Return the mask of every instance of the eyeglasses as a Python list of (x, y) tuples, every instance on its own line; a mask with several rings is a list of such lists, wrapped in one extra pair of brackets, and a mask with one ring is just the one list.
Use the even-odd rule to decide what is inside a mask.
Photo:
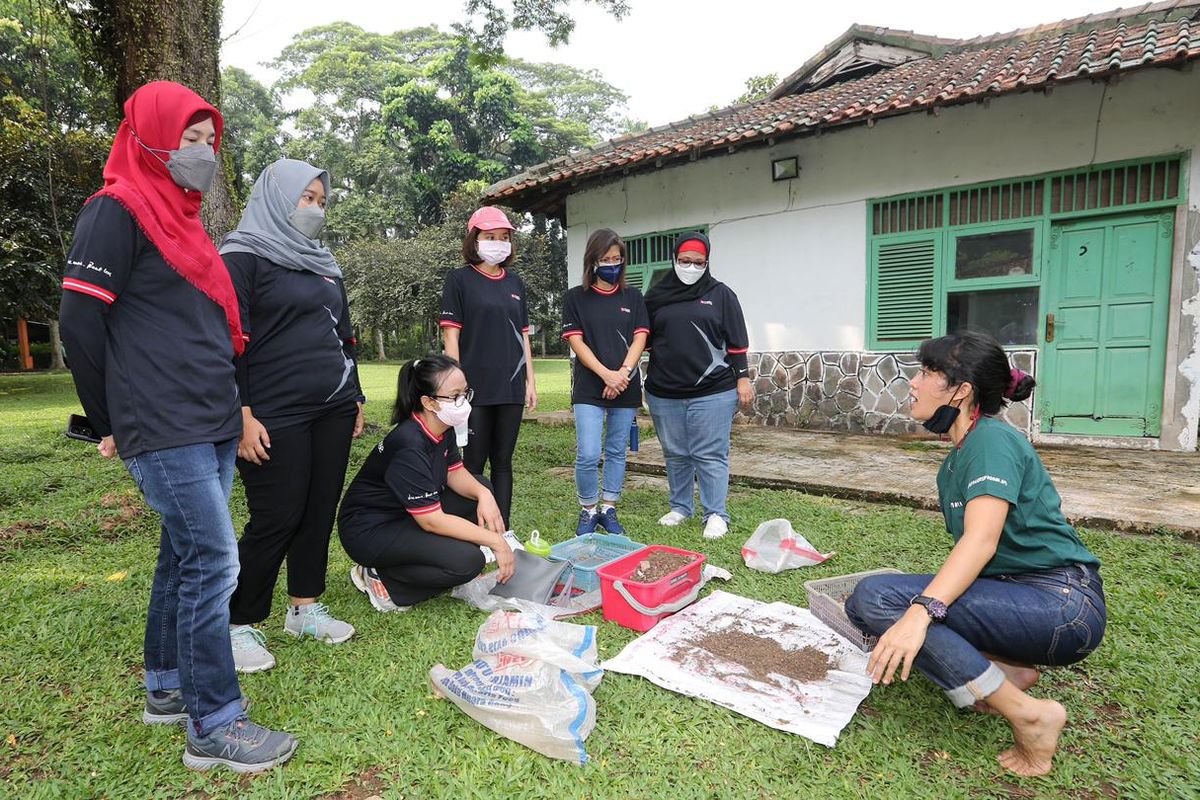
[(677, 263), (681, 266), (696, 267), (702, 267), (707, 264), (707, 260), (692, 261), (692, 260), (677, 259)]
[(451, 401), (456, 408), (462, 407), (463, 403), (471, 403), (475, 392), (472, 388), (468, 388), (462, 393), (454, 395), (430, 395), (435, 399)]

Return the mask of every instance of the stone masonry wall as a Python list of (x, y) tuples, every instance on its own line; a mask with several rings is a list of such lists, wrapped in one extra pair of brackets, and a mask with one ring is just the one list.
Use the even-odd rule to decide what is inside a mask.
[[(807, 352), (788, 351), (749, 353), (749, 375), (757, 392), (752, 414), (738, 413), (736, 421), (756, 424), (863, 433), (905, 434), (924, 433), (923, 428), (907, 416), (909, 381), (920, 366), (912, 354), (841, 351)], [(1032, 397), (1025, 401), (1009, 405), (999, 416), (1030, 437), (1032, 430)], [(1009, 352), (1010, 364), (1035, 376), (1036, 350)]]

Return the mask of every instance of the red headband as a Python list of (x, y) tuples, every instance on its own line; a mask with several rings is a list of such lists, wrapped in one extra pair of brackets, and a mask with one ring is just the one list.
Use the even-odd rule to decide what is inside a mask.
[(686, 252), (697, 252), (707, 257), (707, 249), (701, 240), (692, 239), (684, 242), (680, 245), (677, 251), (677, 255)]

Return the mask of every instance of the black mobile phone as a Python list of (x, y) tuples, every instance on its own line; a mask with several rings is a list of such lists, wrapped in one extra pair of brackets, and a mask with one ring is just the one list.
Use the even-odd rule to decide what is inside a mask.
[(97, 443), (101, 442), (101, 438), (95, 432), (86, 416), (74, 414), (70, 414), (68, 420), (66, 431), (66, 436), (70, 438), (92, 443)]

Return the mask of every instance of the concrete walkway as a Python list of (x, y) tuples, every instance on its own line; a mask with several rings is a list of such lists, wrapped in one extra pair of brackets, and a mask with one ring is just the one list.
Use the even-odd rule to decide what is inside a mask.
[[(792, 489), (818, 495), (906, 505), (938, 511), (935, 477), (949, 446), (940, 442), (738, 425), (734, 429), (731, 462), (731, 483), (761, 487)], [(1063, 499), (1064, 511), (1075, 525), (1141, 533), (1173, 532), (1200, 541), (1200, 454), (1080, 447), (1046, 446), (1038, 449)], [(646, 474), (665, 475), (660, 442), (643, 437), (639, 453), (630, 453), (629, 470)]]

